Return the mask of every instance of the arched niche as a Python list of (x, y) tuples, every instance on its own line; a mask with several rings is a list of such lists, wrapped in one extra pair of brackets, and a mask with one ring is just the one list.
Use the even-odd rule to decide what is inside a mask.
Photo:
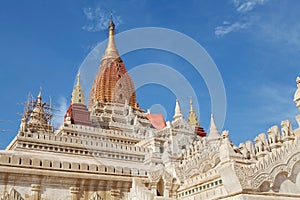
[(288, 173), (284, 171), (279, 173), (278, 173), (275, 178), (274, 181), (272, 189), (275, 192), (279, 192), (281, 185), (286, 179), (287, 181), (287, 177)]
[(289, 179), (285, 179), (287, 180), (284, 180), (280, 186), (279, 191), (279, 193), (290, 194), (299, 194), (300, 192), (300, 191), (297, 187), (295, 183), (294, 183)]
[(258, 192), (269, 192), (271, 188), (270, 187), (270, 182), (266, 181), (264, 181), (260, 186), (258, 190), (260, 191)]
[(161, 177), (158, 182), (157, 185), (157, 196), (163, 196), (164, 194), (164, 182), (162, 178), (163, 177)]
[(299, 183), (300, 184), (299, 180), (298, 181), (298, 185), (297, 182), (297, 178), (299, 179), (300, 169), (300, 161), (296, 162), (298, 163), (295, 163), (292, 169), (290, 177), (291, 181), (300, 187)]

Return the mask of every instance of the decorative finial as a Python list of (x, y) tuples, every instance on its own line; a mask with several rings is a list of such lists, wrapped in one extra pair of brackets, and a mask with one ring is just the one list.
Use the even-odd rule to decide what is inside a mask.
[(190, 111), (194, 110), (193, 109), (193, 107), (192, 96), (190, 96)]
[(77, 75), (77, 85), (80, 85), (80, 70)]
[(102, 59), (114, 58), (118, 58), (119, 56), (114, 39), (114, 32), (115, 26), (113, 22), (112, 12), (111, 11), (109, 24), (108, 28), (108, 32), (109, 34), (107, 47), (105, 51), (104, 56)]
[(40, 90), (38, 95), (38, 99), (41, 100), (42, 100), (42, 86), (40, 86)]
[(113, 22), (113, 21), (112, 10), (110, 13), (109, 29), (113, 29), (114, 31), (115, 25)]
[(210, 126), (210, 130), (218, 130), (216, 125), (215, 122), (213, 114), (211, 114), (211, 121)]

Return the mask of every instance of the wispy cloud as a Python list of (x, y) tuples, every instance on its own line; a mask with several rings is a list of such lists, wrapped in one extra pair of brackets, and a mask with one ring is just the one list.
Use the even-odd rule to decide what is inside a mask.
[(253, 21), (253, 16), (249, 15), (250, 12), (258, 5), (263, 5), (269, 1), (270, 0), (232, 0), (232, 2), (236, 9), (235, 9), (239, 17), (239, 18), (234, 21), (236, 22), (230, 23), (228, 21), (224, 21), (221, 25), (216, 27), (214, 32), (217, 38), (218, 37), (219, 38), (224, 36), (230, 33), (235, 32), (242, 29), (246, 29), (252, 25)]
[(59, 127), (64, 121), (64, 116), (67, 110), (68, 106), (67, 101), (65, 97), (61, 96), (60, 98), (59, 96), (57, 103), (55, 104), (59, 105), (55, 108), (53, 119), (52, 121), (54, 126), (55, 127)]
[(215, 29), (215, 35), (218, 37), (222, 37), (227, 34), (231, 32), (238, 31), (238, 30), (247, 28), (249, 25), (249, 23), (245, 23), (237, 22), (231, 24), (230, 22), (224, 21), (222, 25), (221, 26), (217, 26)]
[[(90, 32), (95, 32), (107, 29), (110, 18), (110, 13), (106, 11), (99, 6), (95, 8), (87, 7), (83, 9), (83, 12), (87, 19), (88, 23), (81, 28), (84, 30)], [(115, 15), (113, 15), (113, 19), (116, 26), (117, 26), (122, 23), (122, 19), (121, 16)]]
[(233, 2), (235, 6), (237, 11), (241, 13), (249, 12), (249, 11), (253, 10), (256, 5), (263, 5), (268, 1), (270, 0), (233, 0)]
[(279, 41), (282, 45), (282, 49), (286, 45), (290, 45), (294, 48), (291, 49), (294, 51), (299, 51), (300, 49), (300, 34), (299, 36), (300, 29), (300, 25), (299, 25), (297, 20), (295, 19), (290, 20), (287, 22), (282, 23), (283, 18), (289, 17), (285, 15), (281, 16), (282, 17), (276, 16), (272, 17), (272, 20), (267, 20), (265, 19), (260, 23), (259, 28), (266, 38), (266, 40), (273, 42), (274, 41)]

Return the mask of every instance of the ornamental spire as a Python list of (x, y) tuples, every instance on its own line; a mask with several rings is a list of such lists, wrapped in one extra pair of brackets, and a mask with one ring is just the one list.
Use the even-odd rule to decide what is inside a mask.
[(81, 104), (85, 104), (84, 99), (84, 94), (82, 90), (82, 87), (80, 83), (80, 71), (77, 75), (77, 82), (73, 89), (71, 101), (72, 104), (77, 103)]
[(193, 126), (198, 126), (196, 127), (200, 126), (200, 123), (198, 117), (195, 112), (193, 106), (192, 97), (190, 97), (190, 109), (188, 117), (188, 123)]
[(183, 119), (184, 118), (181, 112), (180, 103), (179, 105), (179, 101), (180, 100), (176, 99), (175, 112), (175, 113), (173, 117), (174, 120), (181, 119)]
[(114, 35), (115, 25), (113, 22), (113, 17), (111, 12), (110, 18), (108, 30), (109, 33), (108, 44), (104, 54), (103, 60), (109, 58), (118, 58), (119, 56), (114, 39)]
[(214, 117), (212, 113), (211, 115), (211, 120), (209, 134), (207, 138), (210, 140), (217, 140), (221, 138), (220, 132), (219, 131), (215, 123)]

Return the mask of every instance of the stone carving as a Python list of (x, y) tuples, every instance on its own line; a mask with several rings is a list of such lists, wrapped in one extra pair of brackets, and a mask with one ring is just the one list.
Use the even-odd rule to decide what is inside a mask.
[(263, 133), (259, 134), (259, 135), (255, 137), (254, 141), (255, 143), (255, 147), (256, 153), (258, 153), (262, 152), (266, 150), (269, 150), (269, 147), (267, 139), (265, 133)]
[(41, 199), (41, 185), (39, 184), (31, 184), (31, 197), (33, 200), (37, 200)]
[(160, 169), (153, 170), (148, 173), (149, 175), (149, 179), (150, 177), (151, 182), (158, 182), (160, 178), (163, 174), (163, 169), (160, 168)]
[(248, 141), (246, 141), (245, 145), (246, 147), (249, 152), (251, 158), (253, 158), (255, 155), (255, 148), (253, 144), (249, 139)]
[(228, 130), (224, 130), (224, 132), (223, 130), (221, 135), (223, 140), (229, 140), (229, 131)]
[[(276, 180), (276, 176), (280, 173), (287, 173), (287, 177), (294, 180), (297, 174), (295, 173), (292, 174), (292, 171), (299, 160), (300, 156), (298, 150), (300, 143), (300, 141), (288, 140), (286, 145), (282, 145), (272, 151), (268, 152), (268, 151), (263, 155), (262, 159), (256, 160), (250, 165), (237, 164), (235, 168), (236, 173), (241, 181), (243, 188), (247, 189), (251, 189), (255, 191), (260, 191), (262, 185), (267, 181), (271, 185), (271, 189)], [(278, 192), (278, 190), (274, 190), (274, 192)]]
[(24, 115), (21, 120), (21, 122), (19, 130), (21, 132), (25, 132), (26, 130), (26, 125), (27, 119)]
[(96, 191), (89, 200), (104, 200)]
[(26, 200), (21, 196), (22, 195), (13, 188), (11, 188), (9, 192), (10, 193), (5, 192), (3, 193), (5, 194), (1, 195), (0, 200)]
[(163, 176), (162, 176), (164, 181), (169, 184), (171, 184), (173, 179), (173, 178), (172, 174), (171, 174), (165, 170), (164, 171)]
[(294, 134), (292, 130), (292, 126), (290, 120), (285, 120), (281, 122), (281, 126), (282, 134), (283, 139), (291, 136), (294, 136)]
[(267, 133), (268, 133), (268, 138), (269, 144), (274, 144), (278, 142), (280, 138), (280, 132), (278, 126), (274, 125), (276, 126), (273, 126), (270, 128), (269, 129)]
[(151, 185), (153, 190), (153, 191), (148, 190), (140, 180), (133, 178), (132, 183), (132, 188), (131, 188), (129, 193), (125, 198), (125, 200), (153, 200), (154, 198), (154, 193), (156, 193), (156, 185)]
[(246, 144), (242, 143), (240, 143), (239, 147), (240, 151), (242, 154), (244, 158), (249, 159), (250, 157), (250, 153), (246, 146)]

